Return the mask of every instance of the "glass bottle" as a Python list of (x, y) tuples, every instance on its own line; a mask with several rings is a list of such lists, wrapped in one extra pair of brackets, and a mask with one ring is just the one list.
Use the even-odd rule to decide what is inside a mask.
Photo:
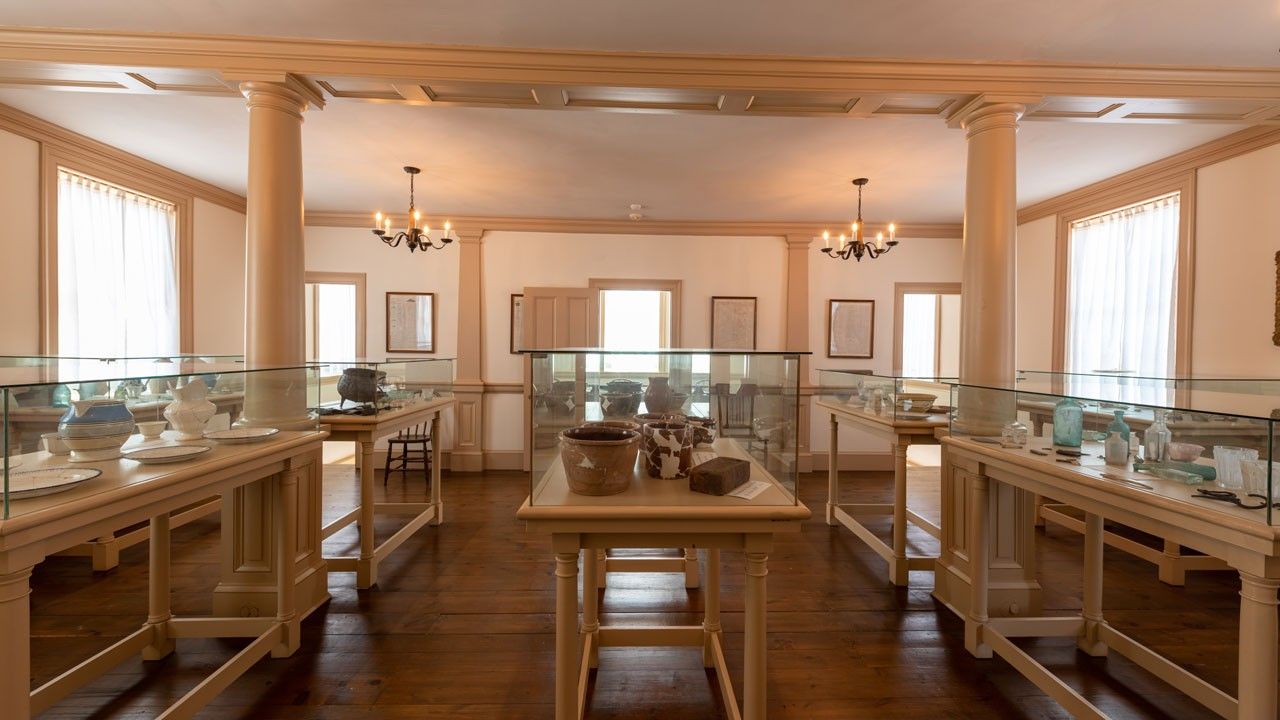
[(1015, 420), (1003, 426), (1001, 443), (1002, 447), (1009, 448), (1019, 448), (1023, 447), (1027, 444), (1028, 436), (1028, 428), (1021, 422)]
[(1156, 409), (1154, 413), (1154, 422), (1147, 429), (1144, 434), (1144, 443), (1145, 461), (1149, 463), (1158, 463), (1167, 461), (1167, 447), (1171, 440), (1171, 434), (1166, 423), (1166, 410)]
[(1123, 440), (1128, 444), (1130, 436), (1130, 427), (1124, 422), (1124, 410), (1114, 410), (1114, 420), (1107, 426), (1107, 433), (1115, 432), (1119, 432)]
[(1053, 445), (1067, 447), (1081, 447), (1083, 431), (1083, 405), (1073, 398), (1064, 398), (1055, 405), (1053, 415)]
[(1129, 457), (1129, 443), (1123, 438), (1118, 430), (1110, 430), (1104, 446), (1104, 453), (1105, 463), (1109, 466), (1122, 467), (1126, 465)]
[(51, 405), (56, 408), (61, 407), (69, 407), (71, 400), (71, 390), (66, 384), (59, 384), (54, 389), (52, 393), (52, 400)]

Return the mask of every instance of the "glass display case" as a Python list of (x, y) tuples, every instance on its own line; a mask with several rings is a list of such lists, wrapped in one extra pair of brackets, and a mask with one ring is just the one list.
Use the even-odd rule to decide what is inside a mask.
[(893, 373), (864, 370), (825, 369), (818, 371), (819, 383), (818, 397), (830, 403), (845, 406), (849, 409), (884, 418), (890, 421), (945, 421), (949, 409), (950, 385), (956, 378), (913, 377)]
[(345, 360), (320, 359), (315, 361), (320, 382), (319, 403), (315, 408), (321, 417), (340, 415), (373, 416), (439, 398), (451, 396), (454, 376), (453, 358), (423, 358), (372, 360), (365, 359)]
[[(771, 479), (773, 487), (762, 491), (765, 503), (795, 505), (798, 450), (799, 370), (801, 353), (693, 350), (619, 351), (596, 349), (570, 349), (550, 351), (530, 351), (532, 392), (526, 429), (531, 456), (531, 505), (553, 502), (548, 482), (553, 476), (565, 477), (575, 496), (618, 495), (630, 503), (654, 488), (684, 488), (673, 496), (676, 501), (700, 502), (698, 495), (744, 492), (746, 479)], [(714, 465), (700, 466), (715, 458), (725, 458)], [(711, 472), (722, 466), (725, 474)]]
[(134, 472), (139, 466), (196, 462), (217, 445), (267, 441), (282, 431), (310, 430), (319, 427), (316, 413), (309, 409), (317, 405), (320, 382), (314, 366), (251, 368), (241, 361), (207, 356), (180, 356), (160, 359), (10, 358), (0, 359), (0, 400), (3, 410), (3, 499), (4, 517), (148, 479), (156, 473)]
[[(1274, 460), (1280, 426), (1280, 380), (1233, 378), (1158, 379), (1123, 375), (1020, 372), (1011, 388), (959, 383), (953, 385), (951, 435), (989, 444), (1050, 464), (1081, 468), (1086, 475), (1267, 524), (1280, 524), (1280, 463)], [(1025, 441), (1006, 431), (1015, 422), (1026, 427)]]

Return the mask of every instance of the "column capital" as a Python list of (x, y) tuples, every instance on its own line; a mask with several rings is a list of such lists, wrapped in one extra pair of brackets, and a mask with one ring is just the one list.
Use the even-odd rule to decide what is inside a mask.
[(812, 244), (815, 236), (809, 232), (798, 232), (796, 233), (787, 233), (784, 237), (784, 241), (789, 249), (808, 249)]
[(484, 229), (464, 230), (458, 230), (456, 227), (454, 230), (460, 244), (467, 245), (473, 244), (478, 245), (483, 245), (483, 238), (486, 231)]
[(301, 117), (303, 112), (313, 106), (321, 110), (325, 104), (323, 94), (307, 82), (290, 74), (286, 74), (277, 79), (247, 79), (239, 82), (238, 87), (249, 108), (262, 107), (275, 109)]
[(1043, 97), (1035, 95), (1006, 95), (984, 94), (977, 96), (962, 104), (947, 115), (946, 120), (949, 127), (966, 129), (970, 136), (977, 132), (996, 127), (1017, 127), (1017, 123), (1029, 106), (1035, 106), (1042, 102)]

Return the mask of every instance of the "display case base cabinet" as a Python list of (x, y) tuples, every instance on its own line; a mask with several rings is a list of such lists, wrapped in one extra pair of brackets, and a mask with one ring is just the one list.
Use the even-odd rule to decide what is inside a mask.
[[(648, 534), (632, 536), (573, 533), (556, 533), (551, 537), (555, 556), (556, 595), (556, 720), (577, 720), (585, 715), (586, 692), (592, 669), (598, 666), (598, 652), (601, 647), (639, 647), (680, 646), (701, 648), (704, 667), (715, 671), (726, 715), (733, 720), (763, 720), (766, 716), (766, 653), (767, 557), (774, 541), (771, 532), (690, 537), (686, 534), (665, 539)], [(606, 547), (706, 547), (708, 567), (704, 581), (704, 619), (700, 626), (600, 626), (599, 618), (598, 564), (595, 551)], [(746, 561), (742, 710), (738, 705), (724, 652), (723, 631), (720, 619), (720, 549), (743, 550)], [(582, 566), (581, 620), (579, 621), (579, 559)]]

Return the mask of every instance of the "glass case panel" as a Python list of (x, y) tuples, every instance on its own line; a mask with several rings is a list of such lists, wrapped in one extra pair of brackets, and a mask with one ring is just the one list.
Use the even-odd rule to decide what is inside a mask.
[(866, 370), (831, 369), (818, 371), (819, 379), (818, 398), (832, 404), (845, 407), (848, 411), (877, 416), (893, 422), (945, 422), (949, 411), (950, 385), (956, 378), (906, 376)]
[(225, 446), (284, 440), (293, 432), (319, 428), (316, 413), (310, 409), (318, 404), (318, 375), (312, 366), (256, 368), (211, 357), (185, 356), (159, 359), (7, 358), (0, 362), (0, 392), (3, 402), (3, 509), (7, 518), (151, 479), (188, 464), (229, 453)]
[(451, 397), (454, 377), (453, 358), (413, 358), (407, 359), (366, 360), (317, 360), (319, 385), (317, 411), (322, 417), (338, 414), (372, 416), (443, 397)]
[[(958, 383), (953, 388), (951, 433), (1051, 464), (1078, 467), (1083, 474), (1257, 522), (1280, 523), (1280, 491), (1274, 458), (1280, 414), (1280, 381), (1242, 378), (1147, 378), (1124, 375), (1020, 372), (1011, 388)], [(1026, 427), (1024, 444), (1008, 428), (1014, 420)]]
[[(559, 474), (576, 495), (617, 495), (617, 503), (642, 504), (646, 487), (658, 482), (685, 489), (674, 496), (689, 504), (704, 502), (700, 495), (759, 491), (763, 503), (795, 505), (798, 454), (799, 370), (801, 353), (728, 352), (701, 350), (669, 350), (644, 352), (577, 349), (531, 352), (532, 395), (526, 429), (531, 450), (531, 504), (557, 503), (550, 480)], [(719, 461), (714, 465), (699, 466), (718, 457), (747, 463)], [(723, 475), (713, 473), (711, 468), (725, 468)]]

